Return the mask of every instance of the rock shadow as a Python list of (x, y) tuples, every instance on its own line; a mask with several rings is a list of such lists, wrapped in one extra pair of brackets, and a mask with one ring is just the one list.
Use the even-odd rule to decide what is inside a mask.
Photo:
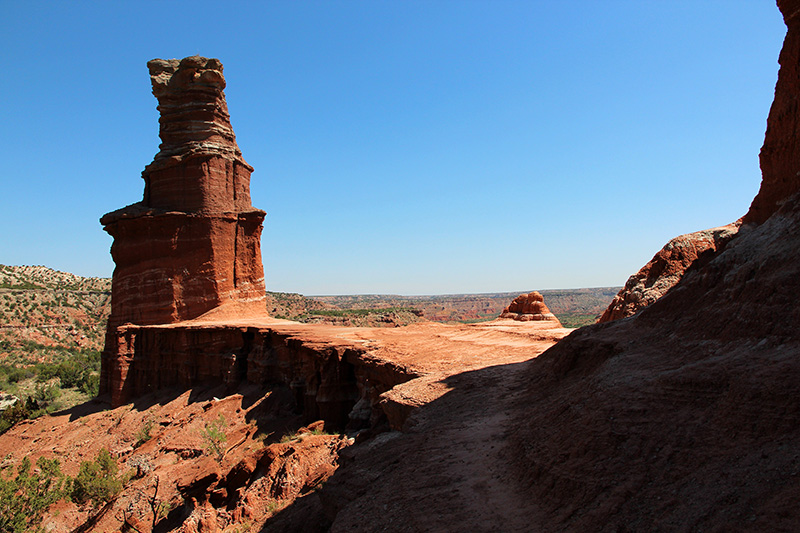
[(533, 359), (524, 362), (493, 366), (452, 375), (436, 383), (445, 385), (447, 391), (436, 399), (415, 409), (406, 421), (402, 430), (380, 433), (342, 450), (337, 471), (319, 488), (306, 494), (271, 517), (261, 529), (262, 533), (285, 531), (328, 531), (335, 524), (334, 531), (448, 531), (459, 530), (482, 531), (529, 531), (529, 517), (537, 512), (516, 481), (508, 438), (513, 431), (514, 408), (526, 391), (528, 372)]

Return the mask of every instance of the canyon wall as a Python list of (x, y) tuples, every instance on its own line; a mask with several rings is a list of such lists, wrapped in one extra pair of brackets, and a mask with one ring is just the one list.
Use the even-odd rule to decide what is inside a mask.
[(750, 225), (763, 223), (800, 189), (800, 145), (797, 141), (800, 136), (798, 97), (800, 93), (800, 2), (796, 0), (780, 0), (778, 4), (788, 29), (779, 58), (780, 69), (773, 102), (769, 113), (764, 143), (759, 155), (762, 174), (761, 186), (748, 211), (742, 219), (730, 225), (678, 237), (669, 242), (648, 264), (631, 277), (600, 318), (598, 322), (606, 322), (629, 316), (649, 305), (662, 296), (681, 279), (685, 271), (701, 258), (706, 263), (724, 248), (728, 241), (734, 238), (740, 224)]
[(547, 517), (542, 530), (662, 531), (681, 530), (748, 531), (788, 531), (796, 528), (796, 503), (800, 490), (795, 478), (799, 469), (800, 407), (795, 398), (800, 375), (800, 307), (795, 296), (800, 292), (800, 197), (797, 174), (800, 167), (800, 109), (797, 104), (800, 49), (800, 1), (779, 1), (789, 31), (780, 57), (781, 67), (760, 161), (764, 175), (760, 190), (734, 239), (688, 268), (665, 295), (630, 318), (581, 328), (535, 360), (530, 367), (528, 392), (512, 425), (520, 482)]
[[(324, 420), (328, 427), (358, 429), (371, 427), (384, 417), (379, 407), (380, 395), (399, 384), (419, 376), (414, 371), (388, 361), (372, 357), (367, 349), (357, 343), (346, 342), (327, 332), (291, 323), (281, 325), (263, 326), (248, 326), (225, 324), (150, 326), (125, 325), (117, 329), (115, 352), (118, 358), (121, 375), (120, 387), (112, 391), (113, 405), (122, 405), (146, 394), (165, 389), (186, 390), (198, 384), (226, 384), (232, 394), (244, 382), (260, 385), (286, 385), (294, 392), (296, 405), (308, 422)], [(353, 409), (360, 400), (359, 409)]]
[(243, 159), (232, 129), (224, 94), (225, 82), (219, 60), (195, 56), (179, 60), (153, 60), (148, 63), (153, 93), (158, 100), (161, 145), (158, 154), (142, 173), (145, 184), (143, 200), (105, 215), (100, 222), (114, 239), (111, 252), (116, 265), (112, 283), (112, 307), (108, 325), (101, 377), (101, 393), (119, 390), (123, 385), (126, 364), (118, 352), (117, 328), (124, 324), (166, 324), (194, 318), (220, 306), (235, 303), (239, 313), (264, 313), (265, 288), (260, 248), (260, 237), (264, 212), (251, 206), (250, 176), (253, 169)]
[(744, 219), (744, 223), (763, 223), (785, 203), (792, 195), (800, 190), (800, 169), (797, 164), (800, 160), (800, 128), (798, 100), (800, 93), (800, 0), (779, 0), (778, 4), (788, 29), (779, 58), (780, 69), (775, 90), (775, 97), (768, 116), (765, 140), (760, 153), (760, 163), (763, 177), (760, 189)]

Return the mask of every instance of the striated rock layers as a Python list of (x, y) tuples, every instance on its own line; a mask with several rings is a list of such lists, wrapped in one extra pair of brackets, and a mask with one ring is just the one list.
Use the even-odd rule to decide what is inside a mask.
[(656, 301), (681, 280), (688, 269), (694, 265), (698, 267), (711, 259), (737, 234), (741, 221), (729, 225), (679, 236), (671, 240), (641, 269), (635, 274), (631, 276), (601, 316), (598, 322), (608, 322), (630, 316)]
[(797, 529), (797, 501), (800, 496), (800, 403), (796, 402), (800, 373), (800, 245), (800, 195), (796, 173), (800, 166), (800, 108), (796, 105), (800, 71), (800, 0), (777, 2), (789, 27), (781, 57), (781, 67), (761, 158), (764, 177), (759, 192), (737, 235), (709, 260), (689, 269), (667, 294), (629, 319), (583, 327), (537, 358), (530, 367), (528, 391), (512, 424), (518, 471), (531, 500), (538, 502), (546, 521), (539, 526), (544, 531), (702, 531), (789, 531)]
[(265, 289), (260, 248), (261, 224), (266, 213), (251, 206), (250, 176), (253, 169), (244, 160), (235, 140), (224, 95), (225, 81), (220, 60), (194, 56), (179, 60), (153, 60), (148, 62), (153, 92), (158, 100), (161, 145), (158, 154), (142, 173), (145, 184), (143, 200), (101, 217), (101, 223), (114, 240), (111, 252), (116, 265), (112, 285), (112, 308), (108, 326), (101, 378), (101, 392), (114, 392), (121, 388), (127, 372), (127, 362), (118, 356), (120, 352), (118, 329), (123, 324), (151, 325), (172, 323), (197, 317), (213, 309), (234, 303), (238, 313), (264, 313)]
[(538, 291), (534, 291), (527, 294), (522, 294), (516, 297), (503, 311), (500, 315), (500, 318), (508, 318), (520, 321), (535, 321), (546, 320), (559, 322), (556, 317), (548, 308), (544, 303), (543, 297)]
[(760, 162), (763, 178), (760, 190), (744, 218), (744, 223), (762, 223), (774, 213), (795, 193), (800, 189), (800, 170), (797, 165), (800, 160), (800, 121), (798, 121), (798, 103), (797, 96), (800, 92), (800, 12), (800, 2), (796, 0), (779, 0), (778, 4), (788, 29), (779, 58), (780, 69), (775, 91), (775, 97), (769, 113), (765, 141), (760, 153)]

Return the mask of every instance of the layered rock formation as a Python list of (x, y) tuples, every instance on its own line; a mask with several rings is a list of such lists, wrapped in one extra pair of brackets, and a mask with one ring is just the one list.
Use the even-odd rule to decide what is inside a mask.
[(122, 339), (116, 333), (122, 324), (166, 324), (197, 317), (213, 309), (235, 302), (238, 313), (264, 313), (265, 289), (260, 249), (261, 226), (265, 213), (251, 206), (249, 185), (252, 168), (243, 159), (232, 130), (224, 94), (225, 82), (219, 60), (195, 56), (179, 60), (153, 60), (148, 63), (153, 91), (159, 102), (161, 146), (154, 160), (141, 174), (145, 182), (144, 200), (102, 216), (101, 223), (114, 240), (111, 252), (116, 265), (112, 285), (112, 310), (109, 318), (100, 392), (111, 392), (114, 404), (122, 399), (113, 396), (123, 387), (129, 363), (120, 357)]
[(544, 303), (543, 295), (536, 291), (517, 296), (500, 314), (500, 318), (508, 318), (520, 321), (535, 321), (546, 320), (559, 322), (556, 317), (548, 308)]
[(536, 359), (531, 367), (529, 388), (513, 424), (519, 479), (546, 518), (540, 525), (542, 530), (663, 531), (677, 530), (708, 531), (789, 531), (797, 528), (796, 502), (800, 495), (796, 477), (800, 469), (800, 404), (796, 401), (800, 372), (800, 308), (796, 296), (800, 290), (800, 195), (796, 173), (800, 166), (800, 109), (797, 105), (800, 49), (800, 1), (778, 1), (789, 29), (781, 56), (781, 67), (761, 158), (764, 175), (760, 190), (737, 235), (719, 253), (686, 271), (681, 280), (663, 297), (629, 319), (582, 328)]
[(631, 276), (600, 317), (598, 322), (606, 322), (630, 316), (658, 300), (680, 281), (688, 269), (693, 266), (698, 267), (712, 259), (739, 231), (740, 221), (728, 225), (679, 236), (671, 240), (641, 269), (635, 274)]
[(376, 406), (380, 395), (395, 386), (417, 376), (413, 371), (394, 365), (372, 360), (360, 342), (346, 342), (324, 327), (317, 330), (293, 323), (276, 323), (259, 326), (246, 326), (227, 321), (220, 323), (190, 323), (167, 326), (122, 326), (118, 329), (119, 345), (118, 359), (130, 362), (126, 378), (114, 392), (117, 406), (143, 395), (165, 389), (188, 389), (198, 384), (225, 384), (232, 391), (244, 383), (267, 385), (280, 383), (294, 391), (296, 407), (306, 421), (323, 420), (332, 428), (343, 428), (350, 421), (352, 408), (362, 398), (367, 406), (362, 425), (370, 426), (371, 406)]
[(800, 15), (800, 2), (796, 0), (777, 0), (788, 30), (779, 58), (780, 69), (775, 91), (775, 97), (769, 113), (765, 141), (760, 153), (760, 162), (763, 178), (760, 190), (744, 218), (745, 223), (761, 223), (765, 221), (783, 205), (789, 197), (800, 189), (800, 171), (797, 164), (800, 159), (800, 123), (797, 119), (798, 113), (798, 105), (797, 96), (800, 92)]

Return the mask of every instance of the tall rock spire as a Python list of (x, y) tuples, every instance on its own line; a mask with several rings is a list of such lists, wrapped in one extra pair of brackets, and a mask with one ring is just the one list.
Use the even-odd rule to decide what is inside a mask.
[(126, 364), (116, 359), (117, 327), (127, 323), (142, 325), (166, 324), (194, 318), (219, 307), (235, 303), (238, 312), (264, 314), (265, 288), (260, 247), (260, 236), (265, 213), (251, 205), (250, 176), (253, 169), (244, 160), (235, 139), (223, 90), (226, 86), (220, 60), (194, 56), (179, 60), (156, 59), (148, 62), (153, 91), (159, 103), (161, 144), (159, 152), (141, 174), (145, 182), (144, 200), (102, 216), (101, 223), (114, 240), (111, 252), (116, 265), (112, 286), (112, 311), (109, 319), (100, 392), (118, 389), (124, 379)]

